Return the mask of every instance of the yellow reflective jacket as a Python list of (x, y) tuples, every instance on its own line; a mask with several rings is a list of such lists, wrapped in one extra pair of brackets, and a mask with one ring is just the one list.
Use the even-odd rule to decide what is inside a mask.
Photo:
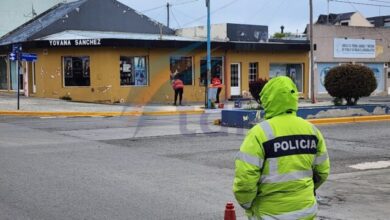
[(317, 212), (317, 205), (314, 192), (327, 178), (330, 168), (329, 160), (324, 139), (320, 131), (314, 125), (295, 115), (298, 108), (298, 94), (295, 84), (287, 77), (276, 77), (269, 81), (263, 89), (260, 95), (266, 114), (266, 120), (252, 128), (248, 133), (237, 154), (235, 164), (235, 176), (233, 186), (233, 192), (238, 202), (246, 211), (248, 215), (263, 219), (313, 219)]

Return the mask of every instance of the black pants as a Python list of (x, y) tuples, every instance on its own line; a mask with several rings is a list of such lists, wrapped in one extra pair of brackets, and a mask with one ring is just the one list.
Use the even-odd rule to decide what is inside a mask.
[(183, 89), (184, 88), (177, 88), (179, 89), (175, 89), (175, 93), (174, 104), (176, 105), (177, 101), (177, 97), (179, 94), (179, 102), (180, 106), (182, 103)]
[(216, 96), (216, 103), (219, 103), (219, 96), (221, 92), (222, 88), (218, 88)]

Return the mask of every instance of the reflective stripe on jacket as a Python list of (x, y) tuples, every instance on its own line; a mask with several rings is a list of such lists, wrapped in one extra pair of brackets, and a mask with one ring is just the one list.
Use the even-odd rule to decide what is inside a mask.
[(317, 212), (317, 205), (314, 192), (326, 179), (329, 173), (330, 165), (327, 151), (324, 139), (321, 133), (315, 126), (301, 118), (295, 115), (298, 108), (298, 92), (294, 83), (288, 77), (277, 77), (270, 80), (265, 86), (260, 94), (262, 106), (264, 107), (266, 120), (255, 126), (249, 131), (242, 144), (235, 160), (235, 176), (233, 186), (233, 192), (239, 204), (246, 210), (247, 214), (255, 219), (313, 219)]
[(294, 115), (283, 115), (263, 122), (251, 129), (245, 139), (236, 158), (236, 172), (233, 189), (235, 195), (237, 200), (243, 208), (247, 209), (247, 214), (261, 217), (263, 219), (310, 219), (316, 214), (317, 210), (316, 202), (314, 194), (314, 190), (320, 186), (328, 176), (329, 170), (329, 161), (324, 140), (320, 132), (312, 125), (308, 122)]

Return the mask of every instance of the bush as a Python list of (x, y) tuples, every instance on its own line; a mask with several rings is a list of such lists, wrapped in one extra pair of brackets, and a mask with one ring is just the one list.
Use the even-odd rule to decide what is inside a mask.
[(371, 69), (365, 66), (353, 64), (347, 64), (339, 66), (330, 69), (325, 78), (325, 87), (328, 92), (331, 96), (335, 97), (338, 102), (343, 99), (345, 99), (348, 105), (355, 105), (361, 96), (362, 97), (368, 96), (377, 88), (377, 83), (374, 74)]
[(260, 93), (263, 88), (268, 81), (268, 79), (267, 79), (260, 78), (255, 81), (249, 83), (249, 90), (252, 96), (258, 104), (262, 104), (260, 102)]

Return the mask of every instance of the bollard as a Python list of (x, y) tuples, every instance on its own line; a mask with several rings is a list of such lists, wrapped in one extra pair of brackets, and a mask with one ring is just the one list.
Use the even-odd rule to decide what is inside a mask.
[(228, 202), (226, 205), (225, 211), (224, 220), (236, 220), (236, 216), (234, 206), (232, 202)]

